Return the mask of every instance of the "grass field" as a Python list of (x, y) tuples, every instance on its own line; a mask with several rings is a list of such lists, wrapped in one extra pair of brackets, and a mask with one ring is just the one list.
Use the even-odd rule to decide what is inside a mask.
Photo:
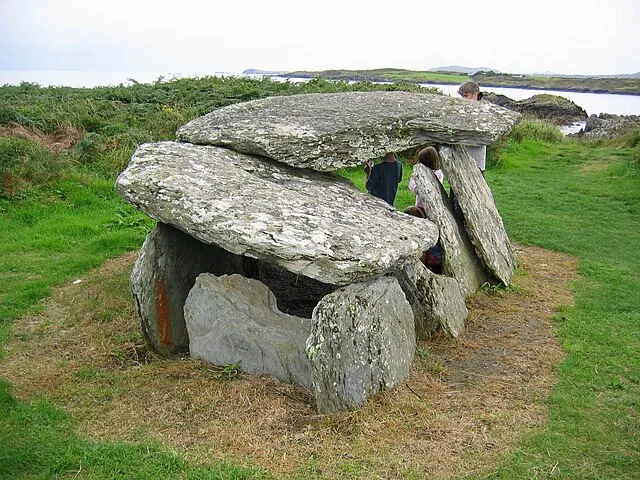
[[(170, 136), (150, 130), (155, 115), (177, 115), (181, 121), (205, 108), (196, 97), (188, 107), (169, 102), (172, 113), (161, 107), (172, 92), (166, 91), (159, 104), (147, 101), (159, 92), (122, 90), (96, 94), (129, 96), (133, 106), (111, 99), (119, 127), (115, 133), (105, 130), (114, 119), (105, 118), (96, 128), (101, 138), (92, 136), (86, 115), (72, 125), (85, 140), (84, 149), (69, 155), (66, 173), (51, 180), (26, 179), (34, 185), (13, 189), (0, 200), (0, 363), (8, 365), (7, 350), (16, 342), (37, 339), (47, 352), (64, 351), (54, 365), (35, 366), (21, 377), (36, 376), (36, 368), (56, 367), (73, 381), (68, 385), (55, 375), (51, 384), (24, 395), (5, 379), (0, 381), (0, 479), (214, 479), (277, 478), (256, 458), (254, 462), (221, 456), (214, 434), (207, 449), (190, 452), (187, 447), (153, 439), (143, 431), (130, 432), (126, 440), (106, 440), (87, 435), (79, 426), (92, 418), (88, 404), (108, 408), (133, 373), (153, 385), (153, 370), (142, 363), (132, 370), (113, 373), (99, 368), (72, 369), (75, 353), (64, 350), (63, 333), (86, 321), (86, 330), (98, 329), (129, 314), (130, 302), (125, 271), (98, 284), (94, 295), (70, 302), (83, 305), (84, 316), (62, 318), (57, 331), (46, 303), (41, 303), (53, 290), (87, 277), (94, 268), (138, 248), (153, 224), (118, 198), (113, 189), (114, 174), (139, 134), (155, 141)], [(519, 135), (507, 141), (496, 165), (487, 170), (487, 179), (512, 241), (566, 254), (577, 259), (579, 276), (570, 285), (575, 303), (554, 312), (554, 327), (565, 357), (556, 369), (557, 380), (549, 396), (539, 403), (548, 412), (544, 423), (516, 439), (516, 448), (506, 450), (498, 459), (483, 451), (469, 453), (474, 469), (457, 472), (453, 478), (485, 478), (640, 479), (640, 178), (634, 145), (622, 141), (585, 144), (574, 141), (542, 141), (533, 134)], [(308, 457), (307, 464), (285, 478), (380, 478), (389, 466), (363, 460), (367, 446), (350, 443), (352, 451), (317, 451)], [(348, 437), (345, 427), (363, 431), (385, 402), (371, 404), (362, 414), (322, 419), (322, 431)], [(204, 383), (217, 382), (230, 392), (247, 382), (230, 372), (188, 369)], [(57, 120), (11, 110), (4, 105), (0, 118), (27, 118), (45, 132), (55, 132)], [(402, 467), (402, 457), (386, 451), (398, 478), (430, 478), (430, 471)], [(19, 318), (39, 318), (39, 327), (28, 334), (12, 335)], [(149, 125), (135, 124), (136, 135), (126, 125), (131, 108), (150, 115)], [(398, 209), (412, 203), (414, 197), (405, 189), (411, 167), (406, 163), (404, 184), (397, 200)], [(16, 187), (16, 157), (0, 156), (13, 174), (11, 186)], [(240, 86), (223, 85), (237, 95), (259, 85), (244, 83)], [(92, 104), (90, 92), (73, 92), (84, 106)], [(358, 183), (365, 180), (360, 168), (344, 173)], [(322, 471), (323, 459), (337, 462), (337, 470)], [(99, 166), (88, 161), (88, 150), (106, 161)], [(104, 343), (128, 344), (136, 339), (105, 338)], [(69, 389), (63, 399), (49, 393), (61, 386)], [(164, 130), (177, 119), (161, 119)], [(1, 153), (16, 150), (15, 144), (5, 146)], [(190, 405), (194, 415), (205, 405)], [(188, 392), (181, 392), (181, 399), (189, 405)], [(39, 92), (26, 88), (31, 100)], [(21, 352), (37, 359), (38, 351)], [(430, 360), (424, 350), (419, 361)], [(144, 101), (136, 106), (135, 94)], [(439, 370), (437, 362), (428, 369)], [(550, 253), (549, 263), (558, 258)], [(171, 371), (173, 365), (159, 367)]]

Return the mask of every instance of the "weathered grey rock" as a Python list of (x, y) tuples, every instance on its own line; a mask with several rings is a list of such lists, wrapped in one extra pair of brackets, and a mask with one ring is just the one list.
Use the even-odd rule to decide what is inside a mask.
[(430, 336), (440, 328), (453, 337), (457, 337), (464, 328), (468, 312), (459, 282), (454, 278), (438, 275), (427, 269), (419, 260), (414, 263), (406, 266), (396, 272), (396, 276), (414, 313), (416, 334), (420, 339)]
[[(464, 296), (467, 297), (476, 292), (481, 285), (487, 281), (486, 275), (461, 221), (454, 216), (452, 209), (451, 202), (442, 185), (430, 169), (421, 164), (416, 164), (413, 169), (413, 173), (419, 195), (424, 202), (427, 218), (439, 227), (439, 243), (443, 256), (443, 274), (456, 279)], [(477, 169), (474, 164), (473, 168)]]
[(583, 131), (579, 135), (589, 139), (612, 138), (626, 134), (630, 134), (640, 129), (640, 115), (618, 115), (602, 113), (598, 115), (593, 114), (588, 119)]
[(218, 276), (204, 273), (198, 277), (185, 302), (184, 314), (190, 341), (190, 356), (221, 366), (238, 363), (243, 372), (256, 375), (271, 375), (283, 381), (312, 388), (310, 363), (305, 353), (305, 343), (311, 331), (311, 319), (284, 314), (278, 310), (275, 297), (266, 285), (256, 280), (246, 278), (238, 274)]
[(307, 342), (307, 354), (311, 363), (314, 390), (318, 411), (322, 413), (341, 411), (364, 405), (367, 399), (384, 389), (389, 389), (406, 379), (413, 359), (416, 343), (413, 314), (395, 277), (386, 276), (369, 282), (346, 286), (328, 295), (320, 301), (313, 313), (312, 322), (312, 333)]
[(183, 311), (185, 301), (199, 274), (207, 272), (217, 275), (231, 274), (235, 273), (258, 280), (268, 286), (275, 296), (280, 310), (284, 312), (310, 318), (313, 310), (321, 298), (337, 288), (308, 278), (296, 275), (276, 265), (263, 262), (252, 258), (235, 255), (217, 246), (205, 244), (170, 226), (160, 223), (148, 236), (140, 250), (132, 271), (130, 286), (138, 308), (143, 334), (147, 342), (155, 351), (166, 356), (188, 351), (189, 341)]
[(189, 340), (184, 321), (183, 308), (187, 296), (199, 274), (206, 271), (218, 274), (242, 271), (242, 259), (216, 246), (203, 244), (182, 232), (160, 222), (153, 231), (149, 234), (140, 250), (130, 278), (130, 287), (135, 300), (141, 321), (143, 334), (150, 346), (162, 355), (168, 356), (188, 350)]
[(360, 191), (349, 182), (336, 175), (292, 168), (273, 162), (215, 147), (169, 142), (142, 145), (117, 180), (117, 191), (127, 200), (157, 220), (174, 226), (205, 243), (219, 246), (230, 252), (275, 263), (288, 270), (331, 285), (344, 285), (387, 272), (401, 264), (411, 261), (437, 241), (437, 227), (430, 222), (400, 213), (381, 200)]
[(517, 101), (513, 108), (524, 115), (529, 115), (541, 120), (545, 120), (558, 125), (570, 124), (574, 122), (587, 120), (588, 116), (585, 110), (572, 101), (564, 97), (550, 94), (537, 94), (529, 98)]
[(489, 92), (483, 95), (483, 99), (492, 103), (534, 118), (547, 121), (556, 125), (566, 125), (575, 122), (587, 120), (587, 114), (585, 110), (572, 101), (564, 97), (550, 94), (538, 94), (525, 99), (516, 101), (505, 96)]
[(482, 100), (487, 101), (493, 104), (512, 110), (516, 110), (517, 101), (506, 96), (501, 94), (497, 94), (493, 92), (482, 92)]
[(455, 194), (464, 217), (465, 228), (475, 248), (478, 255), (492, 276), (507, 286), (516, 266), (515, 256), (500, 215), (497, 209), (490, 189), (473, 160), (467, 153), (463, 146), (441, 146), (439, 153), (442, 161), (442, 169), (448, 180)]
[(193, 120), (178, 130), (178, 138), (192, 143), (223, 146), (236, 151), (259, 155), (296, 167), (325, 171), (333, 171), (344, 167), (360, 165), (368, 160), (382, 157), (385, 153), (401, 151), (430, 142), (444, 144), (487, 145), (510, 131), (520, 115), (487, 102), (471, 102), (448, 96), (397, 91), (393, 92), (349, 92), (322, 94), (307, 94), (266, 98), (237, 104), (218, 109), (202, 117)]

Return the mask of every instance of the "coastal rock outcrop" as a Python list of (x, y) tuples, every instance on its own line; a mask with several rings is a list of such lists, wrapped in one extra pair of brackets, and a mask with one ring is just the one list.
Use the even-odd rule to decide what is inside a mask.
[(601, 113), (600, 115), (592, 115), (588, 118), (583, 131), (579, 135), (589, 139), (610, 138), (635, 131), (640, 130), (640, 115), (621, 115), (605, 114)]
[[(180, 141), (141, 145), (116, 181), (118, 194), (159, 222), (140, 250), (131, 278), (131, 288), (137, 304), (145, 337), (152, 347), (166, 356), (189, 350), (192, 355), (219, 364), (237, 364), (248, 373), (270, 375), (312, 389), (319, 412), (327, 413), (361, 406), (381, 389), (394, 387), (408, 375), (418, 335), (428, 335), (439, 329), (453, 336), (461, 335), (467, 315), (465, 300), (486, 278), (507, 284), (516, 265), (487, 184), (462, 145), (490, 143), (508, 132), (520, 115), (492, 104), (432, 95), (401, 92), (336, 93), (269, 98), (223, 108), (190, 122), (179, 130)], [(428, 220), (407, 215), (359, 189), (333, 171), (429, 142), (439, 145), (445, 171), (458, 198), (464, 218), (454, 218), (446, 192), (428, 180), (421, 180), (422, 191), (434, 210)], [(418, 258), (439, 241), (445, 252), (442, 276), (427, 270)]]
[(575, 122), (585, 121), (588, 117), (587, 113), (584, 109), (565, 97), (548, 94), (538, 94), (519, 101), (513, 100), (503, 95), (497, 94), (491, 92), (487, 92), (483, 94), (483, 99), (494, 104), (535, 118), (540, 120), (544, 120), (559, 125), (569, 125)]

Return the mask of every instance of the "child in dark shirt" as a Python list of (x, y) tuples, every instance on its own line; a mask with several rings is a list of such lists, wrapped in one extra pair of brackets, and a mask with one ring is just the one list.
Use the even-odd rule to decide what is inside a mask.
[(365, 167), (365, 171), (367, 175), (366, 187), (368, 192), (373, 195), (384, 200), (389, 204), (394, 206), (398, 185), (402, 179), (403, 169), (401, 162), (398, 161), (393, 153), (387, 153), (382, 162), (371, 167), (368, 163)]

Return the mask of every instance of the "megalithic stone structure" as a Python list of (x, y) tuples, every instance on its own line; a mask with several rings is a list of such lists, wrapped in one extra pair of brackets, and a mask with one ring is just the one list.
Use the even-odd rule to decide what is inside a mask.
[[(165, 356), (189, 350), (196, 356), (214, 362), (238, 363), (252, 374), (269, 374), (314, 391), (318, 410), (327, 413), (361, 406), (380, 390), (400, 384), (409, 372), (417, 336), (441, 329), (454, 337), (462, 334), (467, 313), (464, 301), (486, 276), (508, 284), (515, 263), (493, 257), (509, 258), (507, 236), (485, 236), (474, 205), (464, 207), (465, 224), (453, 219), (447, 197), (416, 168), (424, 196), (430, 196), (431, 216), (427, 220), (406, 215), (360, 190), (333, 171), (426, 143), (470, 145), (487, 144), (508, 133), (519, 114), (492, 105), (430, 94), (399, 92), (352, 92), (273, 97), (221, 108), (188, 123), (178, 131), (179, 141), (141, 145), (115, 183), (119, 194), (159, 223), (142, 247), (130, 281), (147, 342)], [(465, 190), (477, 188), (462, 147), (443, 147), (443, 159), (461, 204), (480, 200)], [(445, 254), (444, 275), (432, 274), (418, 260), (424, 251), (440, 242)], [(489, 215), (494, 231), (500, 216), (492, 210)], [(497, 253), (486, 249), (491, 240), (498, 242)]]

